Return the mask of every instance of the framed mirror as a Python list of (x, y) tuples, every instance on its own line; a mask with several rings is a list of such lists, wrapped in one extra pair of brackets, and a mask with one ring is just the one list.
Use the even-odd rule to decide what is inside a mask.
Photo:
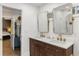
[(53, 16), (54, 14), (53, 20), (54, 18), (53, 23), (53, 29), (54, 33), (59, 34), (67, 34), (68, 35), (73, 33), (73, 26), (72, 13), (72, 4), (69, 3), (58, 7), (53, 10)]

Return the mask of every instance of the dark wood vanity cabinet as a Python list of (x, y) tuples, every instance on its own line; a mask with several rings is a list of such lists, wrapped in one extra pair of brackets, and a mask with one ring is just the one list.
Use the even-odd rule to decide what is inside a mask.
[(30, 38), (30, 56), (68, 56), (72, 54), (73, 54), (73, 45), (67, 49), (66, 49), (53, 45), (43, 42)]

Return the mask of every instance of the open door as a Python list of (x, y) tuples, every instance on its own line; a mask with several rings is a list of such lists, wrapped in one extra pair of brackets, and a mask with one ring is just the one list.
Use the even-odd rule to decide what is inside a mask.
[[(3, 48), (4, 50), (3, 50), (3, 55), (7, 56), (6, 55), (11, 55), (11, 56), (14, 56), (14, 55), (20, 56), (21, 55), (21, 43), (20, 43), (20, 38), (22, 37), (20, 35), (21, 35), (21, 10), (15, 9), (14, 8), (10, 8), (10, 7), (3, 6), (3, 15), (2, 15), (3, 19), (9, 19), (11, 22), (10, 22), (10, 27), (8, 27), (6, 26), (6, 23), (3, 23), (4, 26), (3, 28), (5, 29), (7, 27), (7, 29), (5, 31), (3, 31), (3, 33), (5, 36), (4, 36), (4, 40), (3, 40), (3, 47), (5, 47)], [(7, 37), (9, 37), (8, 40)], [(8, 23), (7, 23), (8, 24)], [(7, 32), (8, 31), (8, 32)], [(6, 33), (7, 33), (7, 34)], [(5, 34), (6, 34), (6, 35)]]
[(15, 22), (13, 18), (11, 21), (11, 37), (10, 35), (11, 39), (10, 38), (11, 41), (12, 48), (14, 51), (14, 45), (15, 33)]

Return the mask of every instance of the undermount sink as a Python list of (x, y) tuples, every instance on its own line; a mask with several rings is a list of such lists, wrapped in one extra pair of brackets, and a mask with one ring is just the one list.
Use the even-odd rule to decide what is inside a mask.
[(61, 41), (56, 39), (56, 38), (44, 37), (40, 36), (36, 36), (36, 38), (37, 38), (41, 41), (43, 41), (52, 43), (53, 42), (54, 43), (63, 44), (67, 42), (68, 41), (62, 41), (64, 40)]
[(67, 41), (62, 41), (55, 39), (53, 39), (45, 37), (40, 37), (41, 40), (52, 42), (58, 43), (62, 44), (60, 43), (65, 43)]

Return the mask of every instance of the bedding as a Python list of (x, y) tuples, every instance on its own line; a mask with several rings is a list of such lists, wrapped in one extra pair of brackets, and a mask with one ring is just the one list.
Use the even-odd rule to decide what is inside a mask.
[(10, 33), (5, 31), (3, 31), (2, 35), (5, 36), (10, 35)]

